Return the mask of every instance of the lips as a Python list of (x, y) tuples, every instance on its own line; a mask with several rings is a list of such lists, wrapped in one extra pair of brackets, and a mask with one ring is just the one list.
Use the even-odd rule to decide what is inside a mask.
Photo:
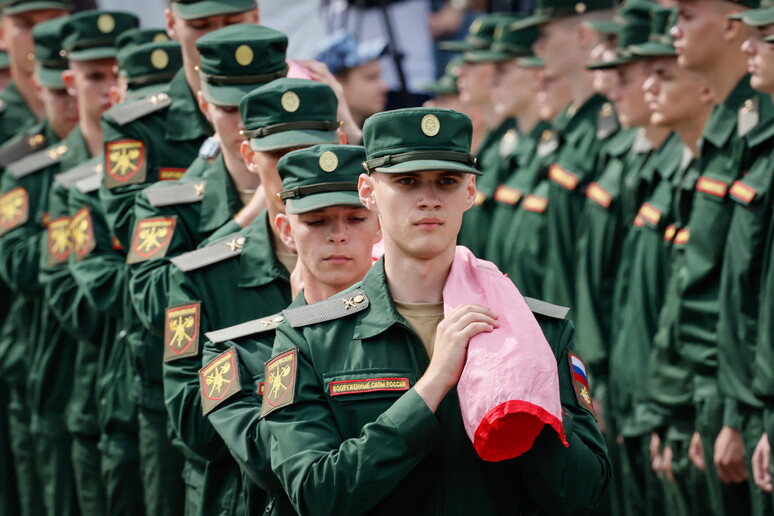
[(334, 264), (343, 264), (348, 262), (352, 260), (348, 256), (340, 255), (332, 255), (325, 258), (324, 259), (326, 262)]
[(439, 227), (443, 225), (443, 221), (439, 219), (435, 218), (423, 218), (414, 223), (414, 225), (419, 227), (423, 229), (433, 229)]

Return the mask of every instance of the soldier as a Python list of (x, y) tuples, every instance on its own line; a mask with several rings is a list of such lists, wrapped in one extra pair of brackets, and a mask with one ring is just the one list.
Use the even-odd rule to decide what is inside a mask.
[[(275, 223), (284, 242), (299, 253), (303, 290), (291, 306), (299, 306), (324, 300), (361, 280), (372, 265), (372, 246), (379, 237), (377, 217), (363, 207), (355, 190), (365, 156), (363, 148), (356, 146), (321, 145), (289, 153), (278, 162), (278, 170), (283, 179), (283, 190), (279, 193), (286, 205), (286, 213), (277, 215)], [(273, 314), (238, 325), (208, 333), (203, 356), (204, 367), (200, 373), (202, 404), (210, 420), (245, 473), (271, 495), (265, 512), (295, 514), (281, 487), (269, 467), (270, 434), (261, 421), (260, 408), (263, 390), (270, 388), (264, 377), (264, 363), (270, 359), (276, 325), (283, 320), (282, 314)], [(232, 357), (236, 366), (222, 376), (227, 382), (220, 383), (221, 373)]]
[(422, 107), (435, 107), (449, 109), (462, 110), (462, 105), (459, 96), (459, 91), (457, 85), (457, 78), (462, 60), (462, 56), (456, 56), (450, 61), (441, 77), (435, 81), (427, 84), (423, 86), (423, 90), (433, 95), (433, 98), (424, 103)]
[[(490, 514), (531, 509), (542, 513), (579, 512), (593, 507), (604, 491), (609, 478), (609, 463), (590, 409), (583, 409), (569, 382), (566, 346), (571, 345), (568, 323), (540, 313), (536, 315), (556, 350), (565, 411), (574, 418), (569, 448), (562, 447), (556, 436), (543, 432), (530, 451), (517, 459), (493, 465), (478, 458), (462, 428), (459, 403), (453, 391), (463, 367), (468, 338), (497, 326), (494, 313), (483, 306), (463, 305), (444, 320), (441, 295), (455, 252), (454, 244), (464, 211), (475, 199), (473, 160), (469, 152), (472, 125), (466, 115), (446, 110), (418, 108), (376, 114), (364, 124), (368, 176), (360, 176), (360, 197), (365, 206), (380, 215), (386, 253), (356, 286), (326, 301), (295, 310), (291, 321), (279, 323), (272, 360), (268, 362), (262, 410), (276, 444), (272, 448), (272, 466), (297, 512), (335, 514), (372, 511), (386, 514), (392, 507), (413, 514), (468, 512)], [(571, 486), (559, 480), (566, 468), (585, 471), (584, 480)]]

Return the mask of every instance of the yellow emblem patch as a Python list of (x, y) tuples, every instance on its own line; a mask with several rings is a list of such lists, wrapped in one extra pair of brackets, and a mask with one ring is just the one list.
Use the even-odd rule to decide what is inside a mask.
[(293, 404), (295, 396), (295, 387), (297, 371), (297, 348), (292, 349), (275, 357), (265, 364), (265, 381), (263, 401), (261, 412), (262, 417), (281, 407)]
[(159, 169), (159, 181), (167, 181), (178, 180), (182, 178), (185, 173), (187, 169), (183, 168), (163, 167)]
[(176, 216), (171, 217), (163, 217), (147, 219), (138, 222), (135, 231), (133, 242), (129, 253), (127, 257), (127, 263), (131, 264), (164, 257), (171, 242), (176, 224)]
[(156, 49), (151, 53), (150, 60), (153, 67), (160, 70), (166, 68), (169, 63), (169, 57), (166, 51), (162, 49)]
[(281, 98), (281, 105), (284, 110), (291, 113), (295, 112), (299, 109), (300, 105), (300, 99), (296, 93), (291, 91), (288, 91), (283, 94)]
[(612, 194), (611, 194), (597, 183), (593, 181), (589, 186), (586, 192), (586, 196), (593, 201), (604, 208), (609, 208), (611, 204), (612, 200)]
[(420, 126), (423, 133), (428, 137), (432, 137), (436, 135), (440, 132), (440, 122), (437, 117), (431, 114), (423, 116)]
[(103, 14), (98, 17), (97, 22), (97, 26), (99, 30), (103, 33), (108, 33), (112, 32), (115, 28), (115, 19), (109, 14)]
[(199, 371), (199, 376), (202, 408), (203, 416), (209, 413), (224, 401), (241, 391), (241, 384), (239, 376), (239, 365), (236, 351), (233, 347), (219, 355)]
[(71, 244), (70, 229), (71, 219), (67, 216), (52, 219), (49, 223), (47, 230), (48, 252), (48, 261), (49, 265), (58, 265), (66, 262), (71, 252)]
[(162, 42), (169, 41), (169, 37), (166, 34), (162, 33), (157, 33), (153, 38), (153, 42)]
[(522, 192), (515, 188), (509, 187), (505, 185), (500, 185), (496, 190), (494, 196), (495, 201), (506, 204), (510, 205), (514, 205), (519, 202), (522, 196)]
[(83, 207), (72, 217), (70, 225), (70, 236), (75, 260), (80, 261), (85, 257), (90, 254), (96, 245), (94, 237), (92, 220), (88, 207)]
[(548, 198), (535, 195), (527, 195), (524, 200), (522, 206), (524, 210), (529, 211), (536, 213), (542, 213), (546, 210), (548, 203)]
[(20, 186), (9, 191), (0, 198), (0, 235), (4, 234), (9, 231), (27, 222), (29, 218), (29, 199), (27, 191)]
[(725, 197), (728, 190), (728, 186), (725, 182), (704, 176), (701, 176), (696, 183), (696, 190), (704, 193), (718, 197)]
[(250, 65), (253, 61), (254, 57), (254, 53), (251, 47), (243, 44), (238, 47), (235, 52), (235, 58), (237, 63), (242, 66), (246, 66)]
[(165, 339), (164, 362), (170, 362), (181, 358), (198, 355), (199, 351), (200, 307), (200, 302), (167, 308), (165, 322)]
[(110, 189), (115, 187), (146, 182), (146, 151), (144, 143), (138, 140), (125, 140), (106, 143), (105, 170), (104, 183), (106, 188)]
[(319, 161), (319, 165), (321, 169), (325, 172), (333, 172), (338, 166), (339, 162), (338, 158), (334, 152), (328, 151), (324, 151), (320, 156)]
[(568, 190), (574, 190), (577, 186), (579, 182), (579, 177), (575, 174), (566, 170), (558, 164), (552, 164), (548, 173), (549, 179)]
[(750, 203), (754, 200), (758, 193), (756, 189), (738, 180), (732, 184), (729, 194), (734, 198), (746, 204)]

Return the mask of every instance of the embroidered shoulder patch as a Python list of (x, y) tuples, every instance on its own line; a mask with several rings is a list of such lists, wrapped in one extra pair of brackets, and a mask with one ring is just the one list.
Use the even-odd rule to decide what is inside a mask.
[(239, 367), (236, 349), (232, 347), (216, 357), (207, 365), (199, 371), (202, 411), (203, 415), (207, 415), (223, 402), (241, 391), (241, 384), (239, 376)]
[(522, 192), (515, 188), (509, 187), (504, 185), (500, 185), (496, 190), (494, 196), (495, 201), (506, 204), (511, 205), (515, 205), (520, 200), (522, 196)]
[(265, 364), (265, 380), (263, 401), (261, 411), (261, 417), (264, 417), (278, 408), (292, 404), (295, 398), (295, 388), (297, 372), (297, 348), (294, 348), (273, 358)]
[(756, 189), (738, 180), (732, 184), (729, 194), (735, 199), (745, 204), (750, 204), (754, 200), (758, 193)]
[(707, 194), (719, 197), (725, 197), (728, 190), (728, 185), (723, 181), (701, 176), (696, 183), (696, 190)]
[(159, 181), (167, 181), (178, 180), (182, 178), (186, 171), (186, 168), (181, 168), (163, 167), (159, 169)]
[(144, 143), (139, 140), (124, 140), (106, 143), (104, 184), (106, 188), (110, 189), (121, 186), (146, 182), (147, 170), (146, 149)]
[(13, 229), (26, 223), (29, 218), (29, 199), (27, 191), (20, 186), (9, 191), (0, 198), (0, 235), (4, 234)]
[(596, 419), (585, 365), (578, 355), (568, 350), (568, 362), (570, 370), (570, 377), (576, 396), (578, 402), (581, 406), (589, 411)]
[(127, 264), (133, 264), (164, 257), (170, 245), (176, 224), (176, 216), (145, 219), (138, 222), (135, 231), (131, 248), (127, 257)]
[(70, 234), (73, 254), (76, 261), (80, 261), (91, 253), (96, 245), (90, 212), (88, 207), (82, 207), (72, 218), (70, 224)]
[(642, 204), (638, 213), (637, 216), (650, 223), (656, 227), (660, 222), (662, 217), (662, 211), (655, 207), (651, 204), (646, 202)]
[(165, 323), (165, 337), (164, 362), (170, 362), (183, 358), (198, 355), (199, 349), (200, 314), (200, 302), (167, 308), (166, 312)]
[(65, 263), (70, 255), (71, 251), (71, 245), (70, 228), (71, 220), (69, 216), (65, 216), (50, 220), (47, 230), (48, 254), (48, 263), (50, 266), (59, 265)]
[(588, 198), (604, 208), (609, 208), (611, 204), (613, 196), (606, 190), (597, 183), (593, 181), (589, 186), (586, 192), (587, 199)]
[(554, 182), (568, 190), (574, 190), (578, 186), (579, 180), (578, 175), (567, 170), (555, 163), (551, 165), (548, 174), (549, 178)]

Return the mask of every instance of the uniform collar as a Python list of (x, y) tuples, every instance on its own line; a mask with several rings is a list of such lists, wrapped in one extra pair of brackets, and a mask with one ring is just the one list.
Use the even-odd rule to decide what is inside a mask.
[(241, 288), (257, 287), (265, 285), (279, 279), (289, 280), (289, 273), (277, 258), (271, 236), (271, 231), (269, 227), (268, 213), (265, 209), (256, 219), (256, 220), (241, 233), (246, 239), (240, 258), (240, 266), (241, 278), (239, 284)]
[(85, 139), (81, 130), (80, 125), (76, 125), (74, 129), (62, 140), (62, 144), (67, 145), (67, 152), (62, 158), (60, 165), (60, 170), (65, 171), (76, 166), (86, 160), (92, 157)]
[(751, 149), (759, 146), (770, 141), (774, 136), (774, 117), (770, 117), (760, 123), (748, 134), (746, 138)]
[(353, 338), (358, 339), (366, 339), (378, 335), (403, 319), (396, 310), (387, 282), (384, 266), (384, 257), (382, 256), (371, 268), (362, 281), (362, 288), (368, 297), (369, 306), (357, 323), (354, 331)]
[(182, 141), (203, 139), (212, 134), (212, 129), (199, 108), (195, 96), (187, 82), (183, 68), (169, 82), (169, 94), (172, 100), (172, 104), (168, 109), (166, 139), (170, 141)]
[(612, 137), (607, 146), (607, 153), (609, 156), (618, 158), (622, 157), (630, 151), (634, 151), (633, 147), (638, 137), (638, 129), (625, 129), (620, 131)]
[(681, 166), (683, 151), (686, 148), (682, 141), (676, 133), (671, 133), (667, 139), (654, 157), (655, 162), (653, 167), (664, 180), (670, 180)]
[(737, 125), (738, 113), (744, 102), (753, 96), (755, 92), (750, 85), (750, 75), (745, 75), (737, 84), (733, 90), (723, 102), (715, 106), (711, 114), (706, 127), (703, 133), (703, 139), (710, 143), (716, 148), (723, 148), (731, 137), (735, 133)]
[(221, 153), (202, 175), (202, 179), (207, 181), (205, 192), (201, 204), (201, 214), (199, 228), (200, 233), (210, 233), (218, 229), (228, 222), (240, 207), (241, 203), (228, 171)]
[(570, 141), (586, 135), (588, 131), (595, 132), (596, 123), (599, 111), (608, 99), (598, 94), (594, 94), (579, 107), (573, 111), (573, 103), (565, 111), (566, 123), (560, 128), (557, 123), (557, 128), (565, 140)]

